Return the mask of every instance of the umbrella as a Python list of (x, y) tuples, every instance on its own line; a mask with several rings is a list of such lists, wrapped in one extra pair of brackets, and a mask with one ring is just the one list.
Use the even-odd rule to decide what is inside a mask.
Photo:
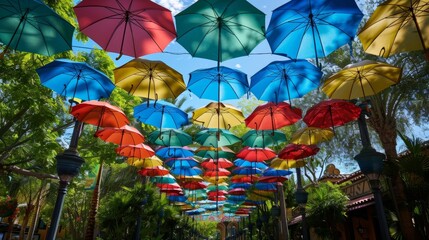
[(226, 183), (229, 179), (229, 177), (227, 176), (210, 177), (205, 176), (204, 179), (205, 180), (208, 182), (213, 183), (211, 184), (215, 184)]
[(187, 201), (187, 197), (185, 196), (168, 196), (168, 200), (172, 202), (185, 202)]
[(260, 130), (272, 130), (280, 128), (286, 126), (291, 125), (295, 123), (302, 118), (302, 113), (301, 109), (297, 108), (293, 108), (285, 102), (281, 102), (277, 104), (270, 102), (266, 103), (268, 104), (261, 105), (255, 108), (253, 112), (245, 119), (246, 126), (253, 129)]
[(225, 129), (205, 129), (207, 130), (203, 130), (196, 134), (196, 136), (195, 141), (204, 146), (220, 147), (232, 145), (236, 143), (240, 142), (240, 139), (229, 131)]
[(0, 2), (0, 18), (2, 23), (0, 29), (0, 42), (7, 44), (1, 56), (10, 48), (16, 50), (40, 54), (49, 56), (72, 49), (72, 40), (74, 31), (74, 27), (41, 1), (40, 0), (10, 1)]
[(150, 181), (154, 183), (175, 183), (176, 181), (176, 179), (170, 174), (166, 174), (168, 175), (160, 176), (155, 176), (150, 178)]
[(206, 171), (204, 172), (204, 176), (207, 177), (215, 177), (224, 176), (228, 176), (232, 173), (226, 169), (222, 168), (219, 167), (218, 169)]
[(272, 146), (282, 144), (280, 143), (286, 142), (286, 137), (284, 133), (276, 130), (275, 131), (261, 130), (251, 130), (242, 136), (243, 144), (243, 145), (255, 148), (260, 147), (264, 148), (268, 146)]
[(228, 193), (227, 191), (223, 190), (218, 190), (216, 191), (210, 191), (206, 194), (209, 196), (220, 196), (227, 195)]
[(71, 113), (79, 122), (83, 122), (94, 125), (98, 127), (113, 127), (120, 128), (130, 123), (126, 116), (122, 111), (122, 110), (115, 106), (113, 106), (106, 102), (94, 101), (89, 101), (78, 104), (72, 107)]
[(331, 0), (293, 0), (274, 10), (266, 34), (267, 39), (273, 53), (286, 55), (294, 59), (315, 58), (318, 66), (318, 57), (325, 57), (340, 47), (353, 40), (355, 34), (363, 15), (357, 6), (354, 0), (345, 0), (341, 1)]
[(164, 63), (160, 61), (153, 61), (142, 59), (135, 59), (119, 67), (114, 70), (115, 84), (129, 93), (133, 95), (155, 100), (160, 99), (173, 98), (177, 98), (186, 88), (181, 74)]
[(207, 190), (210, 191), (216, 191), (217, 189), (220, 190), (227, 190), (228, 188), (228, 184), (226, 183), (220, 183), (216, 185), (214, 184), (212, 184), (208, 185)]
[(193, 152), (190, 151), (180, 147), (163, 147), (156, 150), (156, 155), (160, 157), (165, 159), (174, 158), (185, 158), (194, 156)]
[(277, 187), (276, 184), (272, 183), (263, 182), (259, 182), (255, 184), (255, 189), (258, 190), (274, 192), (277, 191)]
[(103, 140), (103, 141), (117, 144), (121, 146), (126, 145), (135, 145), (143, 143), (145, 139), (144, 137), (136, 128), (126, 125), (126, 126), (119, 128), (105, 128), (100, 130), (95, 133), (95, 136)]
[(239, 158), (246, 160), (250, 162), (261, 162), (272, 159), (276, 157), (276, 153), (274, 151), (269, 148), (255, 148), (247, 147), (247, 146), (242, 149), (236, 154), (236, 157)]
[(189, 189), (194, 190), (199, 189), (203, 189), (207, 188), (208, 184), (203, 182), (185, 182), (181, 184), (184, 189)]
[(285, 159), (277, 158), (273, 160), (272, 159), (270, 166), (270, 168), (283, 170), (287, 170), (287, 169), (303, 167), (305, 165), (305, 161), (301, 160)]
[(238, 167), (232, 170), (233, 175), (234, 174), (239, 175), (246, 175), (261, 174), (262, 172), (263, 171), (257, 168), (247, 167)]
[(192, 56), (215, 60), (221, 62), (233, 58), (247, 55), (264, 39), (265, 21), (265, 14), (246, 1), (244, 0), (205, 0), (196, 2), (186, 9), (175, 16), (177, 32), (177, 40)]
[(175, 30), (171, 14), (169, 10), (151, 1), (145, 0), (138, 1), (128, 0), (109, 1), (99, 0), (84, 0), (74, 7), (78, 21), (80, 30), (107, 51), (128, 55), (137, 58), (141, 56), (162, 51), (175, 37)]
[(260, 183), (268, 183), (283, 182), (289, 179), (285, 176), (263, 176), (258, 179), (259, 184)]
[(191, 176), (200, 175), (202, 174), (202, 170), (196, 167), (191, 167), (193, 168), (172, 168), (170, 171), (171, 174), (179, 176)]
[(202, 108), (197, 109), (193, 113), (192, 119), (195, 124), (200, 124), (206, 128), (229, 129), (232, 127), (239, 125), (244, 122), (244, 117), (241, 111), (230, 105), (225, 104), (221, 103), (214, 103), (212, 102)]
[(251, 77), (251, 81), (250, 90), (258, 99), (276, 103), (288, 100), (291, 104), (291, 99), (300, 98), (310, 91), (317, 88), (319, 85), (322, 74), (321, 70), (305, 60), (297, 59), (299, 60), (276, 61), (271, 63), (259, 71)]
[(320, 149), (315, 145), (292, 144), (291, 144), (289, 144), (279, 152), (278, 157), (282, 159), (293, 159), (295, 160), (304, 158), (315, 155)]
[(205, 168), (211, 170), (219, 168), (228, 168), (233, 166), (233, 163), (228, 160), (229, 159), (224, 158), (220, 158), (216, 159), (209, 158), (200, 163), (203, 168)]
[(191, 157), (187, 157), (189, 158), (171, 158), (165, 161), (165, 163), (168, 167), (173, 168), (189, 168), (194, 167), (199, 165), (199, 162)]
[(365, 52), (379, 56), (388, 57), (394, 54), (402, 52), (418, 50), (424, 50), (429, 61), (429, 36), (427, 30), (429, 22), (427, 15), (429, 8), (428, 0), (389, 0), (379, 5), (368, 20), (361, 30), (358, 36), (363, 46)]
[(231, 178), (231, 182), (234, 183), (251, 183), (257, 181), (259, 177), (255, 175), (236, 175), (232, 177)]
[[(217, 196), (213, 195), (215, 196), (208, 196), (208, 199), (212, 201), (225, 201), (227, 198), (224, 196)], [(216, 208), (215, 209), (216, 211)]]
[(299, 144), (305, 144), (307, 145), (318, 144), (322, 142), (331, 140), (334, 136), (334, 132), (329, 128), (324, 128), (306, 127), (304, 128), (299, 130), (294, 133), (291, 138), (290, 143)]
[(360, 115), (361, 109), (353, 103), (342, 100), (325, 100), (315, 105), (308, 109), (306, 114), (303, 119), (306, 124), (311, 127), (326, 128), (338, 126), (341, 126), (349, 122), (356, 120)]
[(180, 176), (176, 176), (177, 179), (183, 181), (203, 181), (203, 178), (202, 177), (198, 175), (188, 176), (178, 175)]
[(126, 163), (129, 165), (134, 166), (140, 168), (144, 168), (162, 166), (163, 164), (163, 163), (160, 159), (155, 157), (150, 157), (152, 158), (146, 158), (142, 159), (138, 158), (127, 158)]
[(188, 115), (184, 112), (172, 104), (164, 101), (154, 101), (150, 100), (147, 104), (144, 103), (134, 107), (134, 117), (138, 120), (144, 123), (160, 128), (179, 128), (187, 124), (188, 124)]
[(209, 147), (201, 146), (203, 147), (199, 147), (195, 152), (195, 156), (196, 155), (203, 158), (212, 158), (216, 159), (221, 158), (230, 158), (235, 156), (235, 152), (230, 149), (231, 148), (225, 147), (219, 147), (217, 148), (213, 147)]
[(148, 176), (152, 177), (157, 176), (163, 176), (169, 174), (169, 173), (168, 169), (167, 169), (162, 166), (157, 166), (153, 167), (148, 167), (141, 169), (138, 173), (143, 176)]
[(108, 98), (115, 87), (111, 80), (103, 73), (91, 67), (87, 63), (81, 62), (76, 62), (65, 59), (58, 59), (36, 70), (40, 78), (42, 85), (51, 89), (62, 96), (81, 99), (86, 101), (91, 100), (98, 100), (102, 98)]
[(266, 169), (268, 166), (263, 162), (251, 162), (247, 160), (243, 159), (238, 159), (234, 160), (234, 165), (238, 167), (251, 167), (261, 169)]
[(229, 196), (230, 195), (245, 195), (246, 193), (246, 189), (242, 188), (235, 188), (228, 191)]
[(169, 129), (156, 130), (149, 134), (148, 139), (151, 143), (158, 145), (165, 146), (184, 146), (192, 144), (192, 137), (184, 131), (176, 129), (168, 128)]
[(329, 77), (324, 83), (321, 90), (326, 93), (330, 99), (339, 99), (350, 100), (358, 98), (365, 98), (374, 95), (390, 86), (398, 83), (402, 76), (402, 69), (398, 67), (395, 67), (385, 63), (378, 62), (367, 60), (361, 62), (347, 65), (344, 69)]
[(142, 159), (154, 156), (155, 154), (154, 150), (149, 146), (142, 143), (135, 145), (124, 145), (117, 148), (116, 149), (116, 153), (122, 156), (128, 157), (132, 157)]
[(248, 189), (253, 185), (250, 183), (234, 183), (230, 185), (230, 187), (231, 189), (236, 188), (242, 188), (247, 190)]
[(191, 72), (189, 81), (187, 85), (188, 90), (192, 92), (197, 96), (201, 98), (218, 101), (222, 101), (232, 99), (238, 99), (248, 92), (249, 88), (246, 74), (240, 71), (225, 67), (216, 68), (202, 69)]

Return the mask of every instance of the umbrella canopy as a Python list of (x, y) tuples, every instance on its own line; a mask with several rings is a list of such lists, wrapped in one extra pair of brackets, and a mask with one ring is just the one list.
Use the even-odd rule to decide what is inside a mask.
[(325, 100), (309, 108), (306, 114), (303, 119), (306, 124), (311, 127), (326, 128), (338, 126), (341, 126), (349, 122), (356, 120), (359, 116), (361, 112), (360, 108), (354, 104), (350, 102), (342, 100)]
[(250, 183), (234, 183), (230, 185), (230, 187), (231, 189), (236, 188), (242, 188), (247, 190), (248, 189), (253, 185)]
[(260, 183), (270, 183), (283, 182), (289, 179), (285, 176), (263, 176), (258, 179), (259, 184)]
[(185, 196), (169, 196), (167, 197), (169, 201), (176, 202), (185, 202), (187, 201), (187, 197)]
[(72, 107), (71, 113), (78, 121), (94, 125), (98, 127), (113, 127), (120, 128), (130, 123), (126, 116), (121, 109), (106, 102), (94, 101), (89, 101), (78, 104)]
[(222, 168), (219, 167), (218, 169), (206, 171), (204, 172), (204, 176), (209, 177), (215, 177), (224, 176), (228, 176), (232, 173), (226, 169)]
[(190, 176), (186, 175), (180, 175), (176, 176), (177, 179), (183, 181), (203, 181), (203, 178), (201, 176), (197, 175)]
[(221, 103), (216, 103), (212, 102), (202, 108), (197, 109), (193, 113), (192, 119), (194, 124), (201, 125), (206, 128), (229, 129), (235, 126), (239, 125), (244, 122), (244, 117), (241, 111), (230, 105)]
[(265, 38), (264, 34), (265, 26), (265, 14), (245, 0), (205, 0), (196, 2), (186, 9), (175, 16), (177, 32), (177, 40), (192, 56), (214, 60), (221, 62), (233, 58), (247, 55)]
[(9, 48), (11, 49), (39, 54), (49, 56), (72, 49), (72, 40), (74, 31), (74, 27), (51, 9), (40, 0), (22, 0), (20, 1), (1, 1), (0, 6), (0, 18), (2, 22), (0, 29), (0, 42), (6, 44), (5, 50), (3, 51), (2, 56)]
[(154, 167), (150, 167), (144, 168), (137, 172), (141, 175), (144, 176), (156, 177), (154, 176), (163, 176), (169, 174), (169, 173), (168, 169), (167, 169), (162, 166), (156, 166)]
[(304, 158), (315, 155), (320, 149), (315, 145), (292, 144), (291, 144), (289, 144), (279, 152), (278, 157), (284, 159), (293, 159), (295, 160)]
[(185, 158), (194, 156), (193, 152), (180, 147), (163, 147), (156, 150), (156, 155), (164, 159), (175, 158)]
[(229, 161), (229, 160), (225, 158), (221, 158), (215, 159), (210, 158), (208, 159), (207, 159), (200, 163), (203, 168), (211, 170), (219, 168), (228, 168), (233, 166), (233, 163)]
[(203, 130), (196, 134), (196, 136), (195, 141), (204, 146), (220, 147), (232, 145), (241, 141), (240, 139), (229, 131), (225, 129), (205, 129), (207, 130)]
[(250, 162), (264, 162), (264, 161), (272, 159), (276, 157), (276, 154), (272, 149), (268, 148), (255, 148), (247, 147), (247, 146), (242, 149), (236, 154), (236, 157), (239, 158), (246, 160)]
[(266, 169), (262, 174), (262, 176), (273, 176), (271, 177), (286, 176), (292, 174), (292, 171), (286, 170), (282, 170), (270, 168), (268, 169)]
[(234, 161), (234, 165), (238, 167), (251, 167), (261, 169), (265, 169), (269, 167), (263, 162), (251, 162), (244, 159), (237, 159), (235, 160)]
[(176, 179), (170, 174), (168, 174), (163, 176), (159, 176), (151, 177), (150, 180), (151, 182), (156, 183), (175, 183), (176, 181)]
[(136, 158), (142, 159), (154, 156), (155, 154), (154, 150), (149, 146), (142, 143), (135, 145), (126, 145), (116, 148), (116, 153), (122, 156)]
[(215, 196), (208, 196), (208, 199), (212, 201), (225, 201), (227, 199), (226, 196), (219, 196), (213, 195)]
[(162, 146), (184, 146), (192, 144), (192, 137), (188, 134), (182, 130), (174, 129), (169, 128), (169, 129), (156, 130), (149, 134), (148, 139), (151, 143)]
[(427, 31), (429, 24), (429, 19), (426, 17), (429, 10), (429, 5), (427, 0), (389, 0), (379, 5), (365, 24), (358, 35), (365, 52), (379, 56), (388, 57), (397, 53), (418, 50), (424, 50), (426, 53), (426, 57), (429, 61), (429, 35)]
[(133, 95), (155, 100), (160, 99), (173, 98), (177, 98), (186, 88), (181, 74), (161, 61), (153, 61), (142, 59), (135, 59), (119, 67), (114, 70), (115, 84), (129, 93)]
[(255, 175), (251, 174), (253, 175), (236, 175), (232, 177), (231, 178), (231, 182), (234, 183), (252, 183), (257, 181), (259, 177), (260, 176)]
[(255, 148), (260, 147), (265, 148), (265, 147), (278, 145), (284, 142), (286, 142), (286, 137), (284, 133), (276, 130), (277, 131), (259, 130), (251, 130), (242, 136), (243, 144), (243, 145)]
[(242, 188), (235, 188), (228, 191), (229, 196), (230, 195), (245, 195), (246, 193), (246, 189)]
[(195, 156), (196, 155), (203, 158), (211, 158), (215, 159), (222, 158), (230, 158), (235, 156), (235, 152), (230, 149), (230, 148), (226, 147), (222, 147), (214, 148), (216, 147), (211, 147), (201, 146), (203, 147), (199, 147), (195, 152)]
[(134, 166), (140, 168), (147, 168), (161, 166), (163, 165), (163, 162), (159, 159), (155, 157), (150, 157), (152, 158), (146, 158), (142, 159), (136, 158), (128, 158), (126, 161), (128, 165)]
[(164, 101), (154, 101), (150, 100), (147, 104), (143, 103), (135, 107), (134, 108), (134, 117), (138, 120), (146, 124), (154, 126), (158, 128), (179, 128), (187, 124), (188, 124), (188, 115), (184, 112), (172, 104)]
[(212, 184), (210, 184), (207, 188), (208, 191), (225, 190), (228, 190), (228, 184), (226, 183), (219, 183), (218, 185)]
[(258, 190), (274, 192), (277, 191), (277, 187), (276, 184), (272, 183), (263, 182), (259, 182), (255, 184), (255, 189)]
[(168, 167), (173, 168), (189, 168), (194, 167), (199, 165), (199, 162), (191, 157), (186, 157), (188, 158), (171, 158), (169, 159), (164, 162)]
[(283, 170), (287, 170), (287, 169), (303, 167), (305, 165), (305, 161), (301, 160), (285, 159), (277, 158), (272, 161), (271, 160), (270, 168)]
[(274, 10), (268, 27), (266, 36), (273, 53), (286, 55), (291, 58), (295, 59), (314, 58), (325, 57), (340, 47), (353, 40), (363, 15), (356, 4), (354, 0), (345, 0), (341, 1), (331, 0), (310, 0), (306, 1), (298, 0), (292, 0)]
[(84, 0), (74, 7), (75, 12), (78, 20), (80, 31), (89, 37), (101, 46), (104, 50), (130, 56), (137, 58), (141, 56), (162, 51), (176, 36), (173, 22), (171, 12), (167, 9), (151, 1), (147, 0), (136, 1), (130, 0), (107, 1), (101, 0)]
[(209, 196), (220, 196), (227, 195), (228, 193), (227, 191), (223, 190), (218, 190), (216, 191), (211, 191), (206, 194)]
[(216, 68), (202, 69), (191, 72), (189, 81), (186, 88), (200, 98), (212, 100), (217, 101), (221, 101), (233, 99), (238, 99), (248, 92), (249, 86), (247, 79), (247, 75), (240, 71), (225, 67), (221, 66), (222, 67)]
[(207, 188), (208, 184), (203, 182), (185, 182), (181, 184), (184, 189), (196, 190), (197, 189), (203, 189)]
[(65, 59), (58, 59), (36, 70), (40, 78), (42, 85), (46, 86), (62, 96), (73, 98), (77, 98), (85, 101), (94, 100), (98, 100), (102, 98), (108, 98), (115, 87), (111, 80), (103, 73), (91, 67), (87, 63), (81, 62), (76, 62)]
[(277, 104), (270, 102), (266, 103), (266, 104), (258, 106), (245, 120), (246, 126), (253, 129), (260, 130), (272, 130), (280, 128), (286, 126), (291, 125), (295, 123), (302, 118), (302, 113), (301, 109), (297, 108), (293, 108), (285, 102), (281, 102)]
[(318, 144), (322, 142), (328, 141), (332, 139), (334, 135), (334, 132), (329, 128), (320, 128), (310, 127), (306, 127), (304, 128), (299, 130), (294, 133), (291, 138), (290, 143), (299, 144), (303, 144), (307, 145)]
[(105, 128), (100, 130), (95, 133), (95, 136), (103, 140), (103, 141), (117, 144), (121, 146), (126, 145), (135, 145), (143, 143), (145, 139), (144, 137), (136, 128), (126, 125), (126, 126), (119, 128)]
[(310, 91), (315, 89), (319, 86), (322, 75), (321, 70), (312, 64), (305, 60), (298, 59), (298, 60), (277, 61), (271, 63), (259, 71), (251, 77), (251, 81), (250, 90), (258, 99), (276, 103), (288, 100), (291, 104), (291, 99), (300, 98)]
[(200, 175), (202, 174), (202, 170), (196, 167), (191, 167), (193, 168), (172, 168), (170, 171), (171, 174), (179, 176), (193, 176)]
[(358, 63), (350, 64), (340, 71), (328, 78), (324, 83), (321, 90), (326, 93), (330, 99), (339, 99), (350, 100), (360, 98), (365, 98), (374, 95), (390, 86), (398, 83), (402, 76), (402, 69), (398, 67), (395, 67), (385, 63), (378, 62), (367, 60), (365, 60)]
[(246, 175), (261, 174), (262, 172), (263, 171), (257, 168), (245, 167), (238, 167), (232, 170), (233, 175), (234, 174), (239, 175)]

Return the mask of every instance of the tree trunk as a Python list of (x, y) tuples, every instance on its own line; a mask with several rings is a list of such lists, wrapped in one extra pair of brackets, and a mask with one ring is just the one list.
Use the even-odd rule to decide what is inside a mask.
[(25, 235), (25, 231), (27, 227), (29, 220), (31, 216), (31, 214), (35, 206), (35, 205), (32, 204), (31, 201), (29, 201), (26, 208), (25, 213), (23, 220), (23, 222), (21, 226), (20, 235), (19, 239), (24, 239)]
[(93, 193), (91, 204), (91, 208), (89, 213), (87, 229), (86, 228), (85, 240), (93, 240), (94, 238), (94, 233), (96, 220), (96, 216), (98, 208), (99, 202), (99, 197), (101, 177), (103, 168), (103, 161), (101, 161), (99, 168), (99, 170), (97, 176), (96, 184)]

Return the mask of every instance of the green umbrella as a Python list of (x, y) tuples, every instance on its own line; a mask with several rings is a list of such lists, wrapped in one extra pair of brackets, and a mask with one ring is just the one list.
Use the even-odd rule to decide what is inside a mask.
[(0, 30), (0, 42), (7, 44), (2, 54), (6, 52), (8, 48), (27, 52), (36, 53), (49, 56), (72, 49), (72, 39), (74, 30), (73, 26), (62, 18), (40, 0), (2, 0), (0, 3), (0, 17), (1, 21)]
[(227, 191), (228, 190), (228, 186), (224, 185), (220, 185), (220, 183), (218, 186), (214, 185), (211, 185), (207, 187), (207, 190), (210, 191), (223, 190)]
[(161, 131), (158, 129), (149, 134), (148, 139), (151, 143), (158, 145), (165, 146), (184, 146), (192, 144), (192, 137), (185, 132), (181, 130), (175, 129), (162, 129)]
[(215, 159), (222, 158), (230, 158), (235, 157), (235, 153), (230, 149), (226, 147), (218, 147), (220, 148), (208, 147), (202, 146), (195, 151), (195, 155), (196, 155), (203, 158), (211, 158)]
[(232, 145), (238, 142), (240, 142), (240, 139), (229, 131), (224, 129), (205, 129), (207, 130), (203, 130), (196, 135), (196, 137), (195, 141), (204, 146), (211, 147), (209, 146), (216, 147), (220, 147)]
[(202, 0), (196, 2), (186, 9), (175, 16), (177, 33), (177, 40), (192, 56), (215, 60), (221, 62), (229, 59), (248, 55), (259, 43), (265, 39), (265, 14), (248, 2), (244, 0)]
[(168, 174), (167, 175), (161, 176), (159, 176), (151, 177), (150, 180), (152, 183), (161, 183), (163, 184), (176, 183), (176, 180), (172, 175)]
[(279, 131), (265, 130), (251, 130), (249, 131), (243, 135), (242, 139), (245, 146), (254, 147), (262, 147), (262, 148), (270, 146), (278, 145), (281, 143), (286, 142), (286, 138), (285, 134)]

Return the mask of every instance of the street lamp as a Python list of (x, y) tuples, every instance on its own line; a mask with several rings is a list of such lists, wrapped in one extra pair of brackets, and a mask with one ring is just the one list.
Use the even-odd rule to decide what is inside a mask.
[(147, 196), (145, 196), (142, 200), (140, 204), (139, 215), (137, 220), (135, 229), (133, 239), (136, 240), (140, 240), (140, 233), (142, 217), (144, 205), (147, 203)]
[(72, 179), (79, 174), (80, 167), (84, 162), (83, 158), (80, 157), (77, 151), (77, 145), (79, 136), (82, 130), (83, 124), (77, 121), (76, 120), (71, 141), (69, 148), (64, 151), (64, 153), (56, 155), (57, 165), (57, 172), (60, 179), (58, 193), (57, 198), (51, 220), (51, 224), (48, 231), (46, 239), (49, 240), (54, 240), (56, 236), (64, 202), (64, 199), (67, 192), (67, 187)]
[(380, 181), (379, 179), (383, 169), (383, 162), (386, 157), (383, 153), (378, 152), (372, 148), (370, 140), (367, 126), (365, 117), (370, 115), (369, 108), (369, 102), (367, 101), (360, 104), (359, 106), (362, 110), (358, 120), (358, 123), (360, 132), (361, 140), (363, 147), (359, 154), (358, 154), (353, 158), (357, 161), (361, 171), (367, 178), (371, 187), (374, 197), (378, 221), (381, 237), (381, 239), (385, 240), (389, 240), (390, 236), (387, 223), (382, 200), (380, 188)]

